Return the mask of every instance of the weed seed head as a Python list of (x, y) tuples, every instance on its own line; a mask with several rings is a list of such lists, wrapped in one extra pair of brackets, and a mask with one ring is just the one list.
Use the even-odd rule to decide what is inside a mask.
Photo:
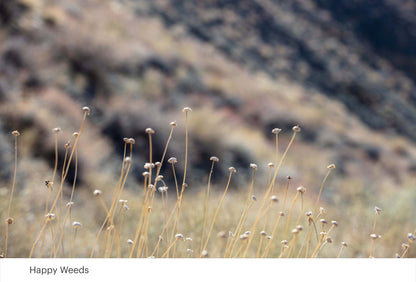
[(273, 195), (272, 195), (270, 199), (272, 202), (278, 203), (279, 200), (278, 200), (277, 196)]
[(257, 201), (257, 199), (255, 195), (252, 195), (251, 198), (253, 201)]
[(182, 112), (188, 113), (186, 112), (192, 112), (192, 109), (190, 107), (186, 107), (184, 108), (183, 108)]
[(279, 133), (282, 131), (280, 128), (274, 128), (273, 130), (272, 128), (272, 133), (277, 135)]
[(154, 163), (145, 163), (144, 168), (147, 169), (153, 169), (155, 167)]
[(176, 121), (172, 122), (170, 124), (171, 127), (176, 127), (177, 125)]
[(151, 128), (146, 128), (145, 131), (145, 133), (149, 134), (153, 134), (156, 132)]
[(55, 214), (53, 213), (49, 213), (45, 215), (45, 218), (50, 221), (54, 220), (55, 218)]
[(13, 132), (12, 130), (12, 135), (14, 135), (16, 137), (20, 135), (19, 131), (15, 130)]
[(320, 207), (320, 213), (322, 214), (326, 214), (327, 212), (326, 208), (322, 207)]
[(312, 212), (310, 211), (309, 210), (306, 214), (307, 218), (308, 217), (312, 216)]
[(345, 242), (341, 242), (341, 245), (344, 247), (348, 247), (348, 244)]
[(125, 163), (127, 164), (131, 164), (132, 163), (132, 159), (130, 157), (126, 157), (124, 160)]
[(53, 132), (57, 134), (61, 132), (61, 128), (59, 127), (55, 127), (53, 130)]
[(301, 129), (299, 125), (297, 125), (293, 127), (292, 130), (297, 133), (301, 131)]
[(269, 164), (268, 162), (268, 167), (271, 168), (272, 168), (276, 165), (274, 163), (270, 162)]
[(94, 190), (93, 194), (95, 195), (93, 196), (99, 196), (103, 193), (102, 192), (101, 190)]
[(331, 224), (336, 227), (338, 227), (338, 222), (334, 220), (330, 222), (332, 223)]
[(378, 235), (373, 233), (374, 234), (370, 234), (370, 238), (374, 240), (382, 237), (380, 236), (382, 235)]
[(220, 231), (217, 235), (218, 238), (226, 238), (227, 236), (226, 232), (224, 231)]
[(73, 207), (71, 206), (75, 203), (71, 201), (70, 203), (69, 201), (66, 205), (66, 207)]
[(323, 225), (327, 224), (327, 221), (324, 219), (320, 219), (320, 221)]
[(208, 257), (208, 255), (209, 255), (207, 250), (203, 250), (201, 254), (202, 257)]
[(79, 132), (74, 132), (73, 135), (75, 138), (79, 137)]
[(302, 194), (306, 192), (306, 191), (305, 187), (301, 186), (300, 185), (297, 189), (298, 192)]
[(260, 232), (260, 235), (265, 236), (267, 235), (266, 230), (265, 232), (264, 230)]
[(376, 206), (375, 209), (375, 211), (376, 215), (380, 215), (382, 211), (382, 209)]
[(134, 138), (128, 138), (128, 142), (127, 143), (131, 144), (135, 144), (135, 142), (136, 142)]
[(412, 233), (408, 233), (408, 239), (414, 241), (416, 238)]
[(174, 164), (177, 163), (177, 159), (174, 157), (172, 157), (168, 159), (168, 163)]
[(147, 171), (146, 171), (141, 174), (145, 177), (147, 177), (151, 174)]
[(304, 230), (302, 229), (304, 228), (300, 225), (299, 225), (295, 228), (298, 229), (300, 231)]
[(212, 162), (219, 162), (219, 158), (215, 156), (211, 156), (210, 159)]
[(250, 165), (250, 169), (251, 167), (255, 172), (258, 168), (257, 165), (255, 163), (251, 163)]
[(14, 219), (10, 217), (9, 216), (6, 220), (6, 223), (9, 225), (13, 224)]
[(286, 240), (282, 240), (281, 243), (283, 245), (287, 245), (288, 243), (288, 241)]
[(90, 108), (86, 106), (85, 105), (82, 109), (82, 111), (88, 115), (90, 114)]
[(127, 244), (132, 245), (134, 244), (134, 241), (130, 239), (128, 239), (127, 242)]
[(282, 210), (279, 214), (281, 217), (285, 216), (285, 214)]
[(331, 237), (327, 237), (326, 240), (327, 243), (332, 243), (333, 242)]
[(76, 221), (75, 220), (72, 224), (73, 228), (77, 229), (81, 227), (81, 223)]
[(238, 171), (233, 167), (229, 167), (229, 171), (232, 173), (236, 173)]
[(327, 166), (327, 169), (332, 170), (336, 168), (335, 165), (336, 164), (331, 164)]

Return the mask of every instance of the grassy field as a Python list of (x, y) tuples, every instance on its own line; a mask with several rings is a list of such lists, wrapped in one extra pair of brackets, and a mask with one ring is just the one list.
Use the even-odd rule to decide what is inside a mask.
[[(13, 180), (1, 191), (0, 214), (3, 221), (1, 230), (2, 257), (95, 257), (220, 258), (272, 257), (277, 258), (360, 257), (414, 257), (416, 252), (412, 246), (416, 226), (414, 220), (416, 193), (410, 188), (415, 186), (411, 179), (405, 180), (401, 189), (371, 185), (373, 179), (347, 178), (335, 173), (338, 165), (330, 162), (310, 169), (315, 173), (308, 174), (307, 166), (313, 166), (322, 161), (301, 158), (303, 147), (296, 143), (303, 129), (295, 124), (289, 133), (276, 128), (269, 132), (274, 144), (269, 147), (256, 149), (263, 151), (264, 163), (251, 163), (241, 174), (238, 163), (221, 172), (222, 159), (212, 155), (203, 161), (210, 164), (211, 169), (205, 172), (205, 177), (194, 176), (190, 160), (189, 136), (195, 128), (194, 112), (188, 107), (175, 117), (181, 122), (165, 120), (171, 130), (165, 136), (163, 153), (153, 151), (155, 140), (161, 143), (158, 133), (151, 128), (144, 129), (148, 140), (146, 163), (139, 164), (141, 171), (134, 170), (136, 140), (129, 136), (120, 141), (123, 154), (118, 180), (106, 178), (105, 164), (101, 164), (102, 171), (96, 173), (96, 187), (78, 187), (77, 176), (83, 172), (78, 166), (80, 147), (85, 144), (84, 135), (90, 129), (88, 122), (91, 109), (85, 106), (80, 113), (82, 117), (79, 128), (67, 142), (59, 142), (63, 129), (55, 128), (50, 131), (55, 141), (55, 161), (52, 175), (39, 164), (36, 173), (45, 179), (41, 190), (39, 182), (30, 184), (24, 189), (16, 189), (24, 176), (18, 170), (25, 165), (18, 156), (26, 149), (18, 145), (22, 136), (17, 130), (12, 132), (14, 142)], [(181, 147), (184, 153), (180, 156), (167, 155), (169, 146)], [(70, 168), (75, 170), (72, 183), (67, 182)], [(137, 184), (131, 176), (140, 174), (141, 184)], [(180, 127), (182, 136), (176, 137), (175, 132)], [(88, 146), (94, 147), (94, 140), (87, 140)], [(230, 142), (224, 133), (222, 142)], [(302, 183), (298, 180), (306, 178), (309, 182)], [(64, 154), (60, 153), (60, 147), (65, 147)], [(255, 142), (244, 146), (257, 146)], [(195, 118), (202, 113), (197, 111)]]

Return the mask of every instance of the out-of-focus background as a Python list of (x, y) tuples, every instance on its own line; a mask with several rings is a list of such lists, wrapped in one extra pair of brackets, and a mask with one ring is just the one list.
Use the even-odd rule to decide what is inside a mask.
[[(374, 205), (383, 208), (385, 226), (381, 233), (393, 230), (385, 239), (387, 251), (379, 253), (386, 256), (400, 251), (400, 243), (416, 226), (416, 184), (416, 2), (408, 0), (350, 1), (292, 0), (207, 0), (203, 1), (145, 0), (0, 0), (0, 182), (2, 203), (6, 201), (13, 172), (13, 138), (10, 131), (20, 130), (17, 196), (30, 195), (31, 206), (45, 197), (44, 181), (51, 177), (54, 164), (54, 127), (60, 126), (64, 132), (59, 137), (61, 157), (65, 150), (63, 145), (78, 128), (82, 117), (81, 106), (88, 105), (91, 110), (79, 147), (79, 169), (77, 181), (79, 189), (96, 189), (117, 181), (123, 150), (123, 137), (135, 137), (134, 162), (129, 185), (133, 187), (142, 180), (143, 165), (148, 159), (148, 143), (144, 128), (154, 128), (154, 159), (160, 159), (170, 129), (169, 122), (178, 121), (167, 155), (178, 157), (178, 175), (183, 168), (184, 146), (184, 116), (180, 111), (185, 105), (193, 108), (190, 118), (189, 184), (198, 190), (198, 183), (205, 183), (211, 164), (208, 157), (215, 155), (221, 158), (212, 181), (225, 182), (228, 166), (235, 166), (239, 172), (232, 189), (247, 189), (249, 163), (258, 163), (260, 174), (267, 175), (267, 163), (273, 161), (274, 137), (270, 131), (276, 127), (283, 129), (279, 139), (282, 152), (290, 139), (292, 126), (299, 124), (302, 128), (278, 176), (292, 175), (294, 183), (306, 186), (312, 195), (316, 195), (329, 163), (337, 165), (326, 185), (323, 200), (330, 207), (337, 207), (339, 215), (350, 219), (352, 235), (370, 231)], [(360, 254), (360, 249), (352, 247), (350, 255)], [(368, 223), (358, 221), (361, 216), (371, 219)], [(70, 172), (67, 183), (74, 179)]]

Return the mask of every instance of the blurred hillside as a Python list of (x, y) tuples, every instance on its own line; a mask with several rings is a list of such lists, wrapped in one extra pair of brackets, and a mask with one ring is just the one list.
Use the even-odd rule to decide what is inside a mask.
[(11, 178), (13, 146), (12, 130), (17, 129), (22, 133), (20, 152), (20, 187), (40, 186), (54, 168), (53, 127), (60, 126), (64, 132), (60, 136), (60, 155), (64, 154), (64, 145), (77, 129), (81, 119), (80, 107), (88, 105), (92, 110), (79, 150), (80, 173), (77, 178), (80, 184), (97, 187), (116, 180), (123, 149), (122, 137), (136, 137), (134, 171), (138, 181), (149, 150), (144, 129), (150, 127), (156, 129), (154, 159), (160, 159), (169, 131), (169, 122), (176, 120), (179, 124), (167, 155), (184, 159), (184, 118), (180, 110), (186, 105), (194, 110), (190, 117), (191, 183), (205, 178), (210, 167), (209, 156), (216, 155), (222, 160), (215, 176), (219, 179), (231, 164), (241, 171), (247, 170), (250, 162), (257, 162), (267, 174), (267, 163), (271, 161), (274, 143), (271, 128), (282, 128), (281, 148), (286, 145), (293, 125), (300, 124), (302, 130), (282, 173), (292, 175), (297, 181), (314, 187), (318, 186), (329, 163), (335, 163), (337, 177), (332, 182), (333, 189), (352, 187), (382, 189), (407, 185), (416, 171), (416, 74), (414, 69), (416, 32), (415, 7), (414, 1), (305, 1), (240, 0), (178, 1), (20, 0), (0, 1), (0, 178), (5, 186)]

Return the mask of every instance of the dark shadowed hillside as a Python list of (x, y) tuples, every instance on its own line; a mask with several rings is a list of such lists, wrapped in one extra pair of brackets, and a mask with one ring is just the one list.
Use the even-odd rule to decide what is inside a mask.
[[(193, 164), (195, 178), (203, 177), (209, 168), (208, 156), (220, 155), (222, 170), (233, 164), (244, 171), (252, 161), (267, 163), (273, 146), (272, 127), (283, 128), (282, 146), (286, 145), (293, 125), (300, 124), (303, 129), (292, 159), (288, 161), (287, 173), (296, 173), (300, 181), (320, 172), (330, 162), (337, 162), (337, 173), (344, 179), (367, 176), (363, 183), (373, 186), (383, 183), (402, 184), (416, 171), (415, 145), (416, 135), (416, 91), (413, 71), (415, 30), (414, 7), (407, 1), (339, 1), (335, 4), (323, 1), (275, 1), (267, 0), (245, 1), (76, 1), (15, 0), (0, 2), (0, 97), (1, 139), (0, 158), (3, 168), (0, 175), (5, 183), (11, 178), (8, 164), (12, 158), (10, 130), (22, 130), (23, 159), (30, 160), (25, 171), (31, 177), (35, 166), (49, 172), (53, 166), (54, 154), (52, 128), (59, 126), (65, 130), (59, 141), (64, 144), (76, 129), (81, 117), (77, 111), (83, 105), (89, 105), (92, 109), (80, 159), (82, 170), (77, 180), (87, 185), (96, 182), (96, 175), (116, 167), (121, 159), (123, 137), (135, 137), (138, 160), (134, 171), (139, 172), (147, 155), (147, 138), (143, 130), (148, 127), (156, 128), (155, 158), (160, 158), (169, 130), (169, 121), (178, 121), (177, 141), (170, 146), (168, 154), (182, 157), (184, 136), (183, 117), (179, 111), (185, 106), (192, 106), (190, 160)], [(296, 158), (308, 156), (301, 164), (296, 164)], [(44, 181), (37, 171), (38, 182)]]

